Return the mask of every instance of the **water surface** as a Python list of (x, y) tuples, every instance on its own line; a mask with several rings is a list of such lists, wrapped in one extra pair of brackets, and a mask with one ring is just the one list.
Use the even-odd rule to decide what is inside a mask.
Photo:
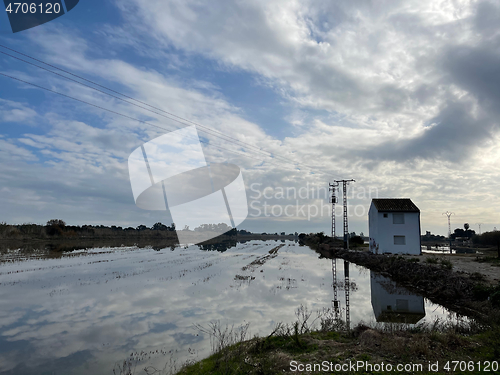
[(210, 338), (196, 329), (194, 325), (208, 326), (209, 322), (220, 321), (223, 326), (250, 323), (250, 334), (268, 335), (278, 322), (290, 323), (296, 320), (295, 311), (301, 304), (311, 311), (332, 308), (335, 288), (342, 317), (346, 317), (346, 284), (349, 303), (350, 326), (362, 321), (367, 322), (412, 319), (411, 323), (433, 321), (436, 317), (457, 319), (445, 309), (407, 291), (362, 267), (350, 263), (347, 284), (345, 277), (346, 263), (342, 260), (334, 260), (336, 283), (333, 289), (332, 260), (319, 258), (310, 248), (288, 241), (251, 241), (224, 249), (228, 246), (195, 246), (158, 249), (130, 247), (98, 248), (74, 251), (58, 257), (28, 256), (21, 250), (11, 250), (3, 253), (0, 265), (0, 374), (59, 374), (63, 375), (84, 374), (112, 374), (115, 365), (132, 356), (141, 368), (147, 364), (160, 368), (172, 361), (200, 360), (210, 354)]

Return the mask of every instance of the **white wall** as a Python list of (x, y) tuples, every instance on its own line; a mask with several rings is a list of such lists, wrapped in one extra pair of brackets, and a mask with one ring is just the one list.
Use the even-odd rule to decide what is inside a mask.
[(369, 250), (374, 253), (377, 253), (377, 246), (378, 240), (377, 242), (378, 232), (378, 212), (374, 205), (372, 201), (369, 211), (368, 215), (369, 217)]
[[(416, 212), (404, 212), (404, 224), (393, 224), (393, 212), (387, 212), (387, 218), (383, 217), (384, 212), (378, 212), (372, 203), (369, 213), (369, 222), (370, 250), (375, 253), (378, 244), (378, 253), (408, 254), (421, 255), (420, 238), (420, 213)], [(405, 236), (406, 245), (394, 245), (394, 235)]]

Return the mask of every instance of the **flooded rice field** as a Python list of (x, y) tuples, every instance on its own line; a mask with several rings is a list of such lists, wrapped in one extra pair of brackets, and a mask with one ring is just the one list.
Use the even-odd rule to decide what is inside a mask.
[[(98, 375), (112, 374), (116, 364), (131, 358), (137, 365), (137, 373), (146, 366), (163, 367), (203, 358), (210, 354), (210, 337), (196, 329), (195, 325), (208, 326), (211, 322), (220, 321), (221, 325), (237, 326), (249, 323), (249, 334), (268, 335), (278, 322), (290, 323), (296, 320), (295, 310), (302, 305), (313, 311), (339, 305), (342, 316), (349, 318), (351, 327), (359, 322), (431, 322), (437, 319), (460, 319), (442, 307), (397, 286), (393, 282), (366, 269), (340, 260), (321, 259), (309, 248), (290, 241), (250, 241), (228, 248), (214, 247), (217, 251), (202, 250), (199, 246), (158, 248), (117, 247), (79, 250), (56, 257), (27, 256), (24, 251), (14, 249), (3, 253), (0, 258), (0, 374), (55, 374), (59, 375), (88, 374)], [(346, 310), (346, 297), (350, 304)]]

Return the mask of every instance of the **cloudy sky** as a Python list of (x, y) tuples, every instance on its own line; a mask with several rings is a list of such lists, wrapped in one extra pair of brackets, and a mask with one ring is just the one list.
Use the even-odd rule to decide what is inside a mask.
[[(372, 197), (410, 197), (421, 209), (422, 231), (447, 234), (445, 211), (453, 211), (452, 227), (461, 227), (467, 221), (475, 231), (482, 222), (482, 232), (500, 226), (498, 188), (500, 180), (499, 120), (500, 104), (500, 5), (493, 1), (386, 1), (268, 0), (264, 1), (128, 0), (81, 1), (69, 14), (35, 28), (12, 35), (6, 14), (0, 14), (0, 44), (200, 125), (198, 132), (208, 162), (232, 162), (241, 168), (247, 190), (249, 217), (239, 227), (255, 231), (330, 231), (330, 219), (325, 187), (335, 179), (355, 179), (349, 190), (350, 230), (367, 233), (367, 211)], [(0, 75), (0, 221), (11, 223), (42, 222), (58, 217), (71, 224), (97, 224), (131, 226), (172, 221), (169, 212), (145, 211), (135, 206), (126, 162), (131, 152), (145, 142), (187, 125), (128, 103), (0, 53), (0, 72), (81, 100), (76, 101)], [(0, 51), (55, 71), (47, 66), (1, 47)], [(109, 112), (81, 101), (114, 111)], [(208, 127), (218, 132), (205, 132)]]

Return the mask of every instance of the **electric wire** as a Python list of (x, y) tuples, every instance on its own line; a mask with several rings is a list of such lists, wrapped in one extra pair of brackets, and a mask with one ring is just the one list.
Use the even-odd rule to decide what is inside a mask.
[[(79, 102), (117, 115), (123, 117), (163, 130), (168, 130), (160, 126), (151, 123), (104, 107), (74, 97), (39, 85), (16, 77), (11, 76), (7, 74), (0, 72), (0, 75), (32, 86)], [(221, 145), (215, 145), (207, 141), (199, 139), (199, 141), (213, 147), (223, 150), (245, 157), (251, 158), (256, 160), (262, 163), (266, 163), (277, 166), (284, 167), (276, 163), (271, 163), (244, 153), (241, 153), (237, 151), (228, 149), (220, 146)], [(289, 168), (283, 168), (285, 169), (296, 172), (298, 168), (291, 169)], [(187, 137), (190, 138), (197, 140), (192, 137)]]
[[(53, 71), (4, 52), (0, 51), (3, 54), (39, 68), (66, 79), (81, 85), (118, 99), (127, 103), (185, 125), (189, 123), (201, 128), (200, 131), (204, 132), (228, 142), (237, 142), (244, 146), (254, 149), (252, 152), (257, 152), (264, 156), (276, 159), (280, 159), (289, 164), (293, 163), (288, 158), (272, 152), (261, 149), (246, 142), (242, 141), (211, 128), (184, 118), (129, 96), (118, 91), (114, 90), (85, 78), (66, 70), (50, 64), (26, 54), (0, 44), (1, 47), (53, 68), (107, 90), (144, 105), (167, 114), (176, 118), (168, 117), (152, 110), (141, 106), (124, 99), (108, 93)], [(303, 163), (294, 161), (293, 165), (301, 166), (315, 172), (327, 175), (333, 176), (331, 173), (323, 172)]]

